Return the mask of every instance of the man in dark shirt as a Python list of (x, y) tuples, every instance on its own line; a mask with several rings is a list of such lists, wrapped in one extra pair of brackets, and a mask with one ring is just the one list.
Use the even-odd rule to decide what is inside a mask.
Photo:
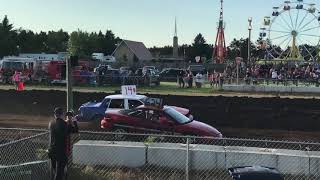
[(185, 87), (185, 83), (183, 78), (184, 78), (185, 75), (183, 70), (180, 70), (178, 74), (178, 80), (179, 86), (180, 88), (184, 88)]
[(56, 180), (62, 180), (64, 177), (64, 170), (66, 165), (68, 161), (68, 157), (70, 154), (70, 149), (71, 145), (70, 138), (70, 134), (78, 131), (78, 127), (75, 121), (73, 124), (69, 122), (71, 118), (67, 118), (68, 122), (64, 120), (65, 116), (64, 112), (62, 108), (55, 108), (54, 113), (55, 120), (50, 121), (49, 126), (50, 136), (49, 141), (49, 156), (51, 160), (52, 171), (51, 175), (52, 175), (51, 179)]

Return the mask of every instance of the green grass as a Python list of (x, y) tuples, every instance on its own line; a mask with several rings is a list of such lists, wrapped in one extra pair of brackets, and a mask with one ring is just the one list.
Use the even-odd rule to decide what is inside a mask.
[[(159, 94), (163, 94), (168, 95), (168, 94), (181, 95), (209, 95), (217, 91), (217, 90), (210, 87), (210, 85), (205, 85), (201, 88), (195, 88), (197, 87), (189, 88), (179, 88), (176, 82), (161, 82), (160, 86), (150, 86), (152, 87), (144, 86), (138, 86), (137, 88), (139, 93)], [(118, 86), (105, 86), (101, 87), (85, 86), (77, 86), (73, 87), (74, 91), (89, 92), (96, 92), (115, 93), (113, 92), (118, 91), (121, 89), (121, 85), (116, 85)], [(65, 90), (66, 88), (62, 86), (56, 86), (36, 85), (26, 85), (26, 90)], [(2, 85), (1, 84), (0, 89), (12, 89), (15, 87), (12, 85)]]
[[(262, 92), (238, 92), (222, 91), (216, 88), (212, 88), (209, 84), (205, 84), (202, 88), (195, 88), (197, 87), (189, 88), (179, 88), (176, 82), (161, 82), (160, 86), (154, 86), (150, 87), (144, 86), (138, 86), (137, 88), (139, 94), (151, 94), (170, 95), (193, 96), (230, 96), (253, 97), (272, 97), (295, 98), (319, 98), (318, 94), (306, 93), (284, 93)], [(121, 85), (115, 86), (105, 86), (101, 87), (85, 86), (75, 86), (73, 91), (86, 92), (94, 92), (113, 93), (116, 91), (120, 91)], [(67, 87), (59, 86), (37, 85), (26, 85), (26, 90), (54, 90), (65, 91)], [(14, 89), (14, 85), (0, 85), (0, 89), (5, 90)]]
[[(208, 85), (203, 86), (205, 87), (199, 88), (194, 87), (192, 88), (179, 88), (177, 84), (178, 83), (170, 82), (161, 82), (160, 86), (150, 86), (152, 87), (144, 86), (138, 86), (137, 88), (139, 93), (161, 94), (168, 94), (187, 95), (198, 95), (202, 94), (203, 95), (207, 95), (211, 94), (216, 90), (212, 88)], [(120, 90), (120, 86), (110, 86), (106, 87), (76, 87), (73, 89), (78, 90), (94, 90), (104, 92), (113, 92), (117, 90)]]

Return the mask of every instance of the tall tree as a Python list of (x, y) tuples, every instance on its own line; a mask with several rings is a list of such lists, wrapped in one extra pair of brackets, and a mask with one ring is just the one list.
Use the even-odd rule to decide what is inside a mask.
[(15, 30), (12, 23), (11, 25), (7, 16), (6, 15), (0, 24), (0, 57), (11, 55), (13, 55), (17, 53), (17, 48), (16, 37), (17, 35)]
[(85, 31), (77, 30), (79, 31), (72, 32), (70, 36), (70, 38), (68, 42), (68, 52), (72, 54), (76, 54), (81, 57), (90, 57), (92, 53), (96, 52), (103, 53), (106, 55), (111, 55), (114, 50), (115, 50), (117, 43), (121, 42), (119, 37), (115, 38), (115, 36), (112, 32), (108, 30), (104, 36), (101, 31), (98, 33), (94, 32), (89, 34), (88, 32), (83, 32)]
[(193, 44), (191, 45), (195, 46), (198, 46), (206, 44), (206, 41), (201, 33), (199, 33), (195, 38)]
[(111, 30), (107, 30), (105, 34), (105, 43), (103, 47), (105, 49), (104, 53), (109, 55), (113, 53), (113, 52), (116, 48), (117, 44), (120, 43), (121, 39), (118, 37), (116, 38), (114, 34)]
[(88, 48), (89, 38), (89, 34), (80, 30), (79, 30), (71, 33), (70, 36), (68, 43), (68, 51), (70, 55), (76, 55), (82, 58), (83, 57), (88, 57), (89, 55)]
[(19, 53), (23, 52), (24, 53), (31, 53), (36, 51), (34, 50), (37, 50), (35, 43), (35, 34), (31, 31), (20, 29), (19, 28), (17, 36), (18, 52)]
[(212, 46), (211, 46), (207, 44), (205, 39), (201, 33), (199, 33), (195, 38), (193, 43), (192, 45), (193, 49), (190, 57), (189, 58), (193, 59), (197, 56), (204, 57), (208, 59), (211, 58), (212, 54)]
[[(45, 52), (45, 53), (49, 51), (48, 48), (49, 50), (48, 44), (47, 46), (47, 41), (48, 37), (46, 32), (41, 31), (41, 32), (36, 34), (35, 39), (35, 44), (36, 42), (35, 49), (36, 49), (35, 52)], [(66, 50), (63, 51), (66, 52)]]
[[(241, 38), (240, 40), (234, 39), (233, 40), (228, 47), (228, 53), (227, 57), (228, 59), (233, 61), (236, 57), (242, 57), (246, 63), (248, 59), (248, 39), (245, 39)], [(256, 45), (251, 42), (250, 43), (251, 53), (251, 57), (256, 58), (257, 55), (257, 53), (258, 55)]]
[(54, 32), (56, 31), (50, 31), (48, 32), (47, 37), (46, 45), (48, 49), (48, 52), (51, 53), (65, 52), (67, 51), (69, 36), (67, 32), (64, 32), (61, 28), (61, 30)]

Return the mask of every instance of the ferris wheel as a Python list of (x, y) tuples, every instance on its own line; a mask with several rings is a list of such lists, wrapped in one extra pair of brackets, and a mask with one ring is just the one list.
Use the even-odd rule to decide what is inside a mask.
[(294, 1), (284, 1), (284, 3), (277, 7), (273, 7), (273, 11), (271, 16), (265, 16), (261, 30), (260, 35), (261, 42), (260, 43), (261, 47), (266, 50), (266, 54), (265, 58), (270, 59), (299, 60), (312, 61), (314, 62), (318, 60), (320, 44), (320, 13), (315, 4), (306, 3), (302, 0), (298, 0)]

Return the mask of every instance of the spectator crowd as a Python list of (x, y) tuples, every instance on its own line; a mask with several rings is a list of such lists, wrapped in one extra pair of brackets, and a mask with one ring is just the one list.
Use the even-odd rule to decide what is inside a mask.
[[(279, 63), (281, 64), (265, 64), (259, 65), (259, 64), (249, 67), (241, 67), (239, 71), (239, 77), (243, 79), (247, 82), (252, 80), (263, 79), (269, 79), (275, 81), (283, 82), (289, 80), (311, 82), (318, 82), (320, 75), (320, 69), (318, 65), (312, 64), (305, 64), (301, 65), (295, 64), (285, 64)], [(226, 69), (226, 79), (232, 79), (236, 78), (237, 71), (234, 65), (229, 65)]]

